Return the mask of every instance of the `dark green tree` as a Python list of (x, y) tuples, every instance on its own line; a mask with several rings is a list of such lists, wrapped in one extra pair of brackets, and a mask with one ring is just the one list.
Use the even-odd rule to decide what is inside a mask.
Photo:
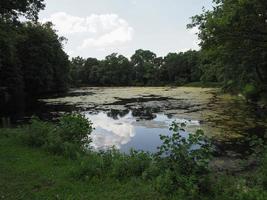
[(17, 56), (16, 41), (18, 37), (17, 30), (12, 24), (6, 23), (0, 20), (0, 107), (6, 105), (4, 104), (13, 100), (19, 100), (22, 95), (23, 97), (23, 91), (24, 87), (23, 76), (21, 68), (21, 63)]
[(18, 17), (23, 16), (30, 20), (37, 21), (38, 19), (38, 15), (39, 11), (44, 9), (45, 6), (44, 1), (45, 0), (1, 0), (0, 3), (0, 18), (4, 19), (18, 20)]
[(21, 63), (25, 86), (25, 92), (29, 95), (36, 96), (47, 93), (65, 91), (67, 87), (68, 80), (69, 66), (68, 56), (66, 54), (63, 50), (62, 43), (64, 39), (58, 36), (53, 29), (51, 23), (43, 24), (34, 24), (29, 22), (24, 24), (21, 32), (23, 36), (19, 42), (17, 47), (18, 55), (19, 59)]
[(156, 54), (148, 50), (144, 50), (140, 49), (135, 52), (135, 53), (131, 58), (131, 62), (134, 68), (135, 74), (135, 79), (137, 82), (138, 83), (143, 84), (147, 84), (154, 79), (155, 75), (154, 73), (155, 71), (155, 64)]
[(214, 77), (224, 84), (225, 88), (228, 89), (240, 91), (248, 85), (254, 86), (258, 93), (265, 93), (267, 86), (267, 5), (266, 0), (214, 0), (215, 7), (209, 11), (204, 11), (204, 13), (193, 17), (192, 22), (188, 27), (199, 27), (200, 32), (199, 36), (203, 53), (204, 59), (203, 67), (204, 77)]

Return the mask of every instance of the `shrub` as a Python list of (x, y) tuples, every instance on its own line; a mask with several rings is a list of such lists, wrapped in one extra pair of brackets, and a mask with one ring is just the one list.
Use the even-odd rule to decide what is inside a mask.
[(41, 121), (41, 120), (36, 117), (34, 117), (30, 120), (30, 124), (23, 127), (23, 131), (24, 129), (22, 136), (23, 141), (30, 146), (37, 147), (41, 147), (46, 144), (48, 136), (55, 128), (55, 126), (50, 123)]
[(51, 132), (48, 136), (47, 141), (44, 145), (43, 148), (49, 152), (54, 154), (61, 155), (62, 155), (68, 158), (75, 159), (80, 155), (83, 151), (80, 146), (75, 143), (67, 142), (66, 141), (64, 142), (58, 133), (59, 132), (53, 131), (55, 132)]
[(146, 180), (152, 180), (156, 177), (157, 177), (162, 173), (162, 169), (158, 166), (157, 161), (156, 163), (153, 159), (150, 163), (150, 164), (142, 174), (142, 178)]
[(131, 150), (129, 155), (122, 154), (115, 157), (114, 156), (112, 170), (112, 175), (117, 178), (134, 177), (141, 177), (144, 171), (150, 166), (151, 158), (150, 154), (142, 151), (139, 151)]
[(165, 168), (166, 166), (173, 171), (179, 172), (181, 174), (187, 175), (199, 173), (205, 173), (208, 169), (208, 165), (211, 158), (211, 144), (208, 138), (204, 136), (203, 130), (199, 130), (194, 134), (189, 133), (187, 138), (183, 137), (180, 133), (185, 132), (184, 126), (185, 128), (186, 124), (180, 124), (173, 122), (170, 129), (174, 133), (170, 136), (165, 136), (161, 135), (160, 137), (163, 143), (159, 148), (158, 146), (159, 151), (157, 154), (157, 159), (166, 162)]
[(59, 123), (55, 125), (51, 123), (47, 122), (43, 122), (37, 118), (33, 117), (29, 125), (27, 125), (24, 132), (22, 136), (24, 142), (31, 146), (41, 147), (50, 152), (54, 154), (63, 155), (70, 158), (76, 158), (79, 154), (85, 150), (86, 146), (91, 142), (90, 135), (92, 131), (92, 124), (83, 116), (79, 114), (69, 114), (65, 115), (59, 119)]
[(79, 167), (74, 170), (72, 174), (74, 177), (83, 180), (87, 180), (95, 177), (99, 178), (103, 178), (106, 176), (112, 176), (112, 171), (114, 163), (114, 160), (118, 160), (122, 155), (119, 151), (113, 148), (106, 151), (92, 152), (93, 151), (90, 152), (80, 159), (79, 166)]
[(175, 187), (175, 183), (173, 181), (173, 175), (171, 171), (170, 170), (166, 170), (163, 172), (158, 176), (157, 176), (153, 182), (153, 185), (155, 189), (161, 193), (165, 194), (169, 194), (173, 192), (176, 188)]
[(252, 84), (246, 84), (244, 87), (242, 92), (243, 94), (246, 98), (246, 99), (256, 101), (259, 96), (260, 95), (258, 90), (256, 86)]
[(91, 141), (90, 135), (93, 129), (92, 127), (92, 123), (86, 119), (83, 115), (79, 114), (67, 114), (60, 118), (57, 128), (58, 133), (59, 131), (60, 136), (64, 142), (67, 142), (79, 144), (81, 146), (86, 145), (84, 144), (89, 144)]
[(103, 157), (98, 154), (99, 153), (93, 153), (93, 152), (84, 157), (83, 156), (79, 163), (79, 167), (77, 168), (72, 172), (72, 176), (78, 179), (83, 180), (87, 180), (91, 179), (95, 177), (100, 178), (104, 178), (106, 173), (108, 173), (108, 170), (105, 165)]
[[(183, 189), (191, 194), (192, 194), (196, 187), (200, 184), (201, 176), (209, 171), (208, 165), (211, 158), (211, 144), (207, 137), (205, 137), (203, 131), (199, 130), (194, 134), (188, 134), (188, 138), (186, 138), (181, 135), (185, 128), (186, 124), (180, 124), (173, 122), (170, 129), (174, 133), (170, 136), (160, 136), (163, 143), (159, 148), (159, 151), (156, 156), (157, 161), (159, 166), (163, 171), (167, 171), (165, 175), (161, 175), (156, 179), (162, 179), (166, 181), (168, 177), (172, 181), (168, 180), (169, 186), (164, 186), (169, 188), (173, 191), (178, 188)], [(164, 193), (166, 189), (163, 188)]]

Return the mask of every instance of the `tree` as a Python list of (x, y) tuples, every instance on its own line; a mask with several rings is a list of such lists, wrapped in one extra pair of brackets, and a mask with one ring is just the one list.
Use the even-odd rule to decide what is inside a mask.
[(25, 92), (29, 95), (36, 96), (47, 93), (64, 91), (67, 87), (69, 68), (69, 63), (67, 54), (63, 51), (62, 42), (64, 39), (58, 36), (53, 29), (51, 23), (41, 24), (34, 24), (29, 22), (24, 24), (22, 30), (21, 30), (23, 37), (18, 43), (17, 49), (19, 58), (21, 62), (25, 86)]
[(154, 70), (155, 64), (154, 62), (157, 56), (156, 55), (156, 54), (148, 50), (144, 50), (140, 49), (135, 52), (135, 53), (131, 58), (131, 62), (134, 68), (135, 72), (135, 80), (140, 83), (142, 84), (146, 84), (150, 81), (148, 80), (153, 80), (154, 76)]
[(23, 96), (23, 92), (24, 86), (23, 77), (21, 68), (21, 64), (17, 56), (16, 47), (17, 43), (16, 43), (18, 36), (17, 29), (11, 25), (13, 24), (5, 23), (0, 19), (0, 107), (4, 106), (7, 103), (12, 101), (16, 106), (17, 100), (22, 99), (19, 97)]
[(204, 13), (193, 17), (192, 22), (188, 27), (199, 27), (200, 32), (199, 37), (201, 41), (202, 50), (209, 60), (209, 62), (204, 63), (204, 73), (214, 73), (217, 79), (223, 83), (227, 89), (241, 90), (248, 84), (256, 85), (260, 93), (266, 92), (267, 78), (267, 7), (266, 0), (214, 0), (215, 5), (212, 11), (204, 11)]
[(105, 58), (101, 63), (102, 72), (104, 76), (102, 78), (102, 84), (107, 85), (107, 84), (114, 85), (121, 85), (119, 86), (125, 85), (129, 85), (131, 80), (131, 66), (129, 60), (125, 57), (124, 56), (113, 53)]
[(82, 83), (82, 77), (81, 79), (82, 70), (83, 66), (84, 68), (85, 59), (82, 59), (84, 58), (77, 56), (79, 57), (72, 58), (72, 60), (70, 62), (70, 81), (71, 85), (76, 86), (77, 86)]
[(19, 16), (23, 16), (26, 17), (26, 18), (34, 21), (37, 22), (38, 18), (38, 14), (40, 10), (43, 10), (45, 6), (44, 1), (45, 0), (1, 0), (0, 5), (0, 18), (5, 19), (10, 19), (14, 21), (17, 21)]
[(98, 67), (99, 65), (99, 61), (95, 58), (87, 58), (84, 63), (84, 65), (82, 69), (81, 70), (81, 75), (82, 83), (85, 84), (94, 84), (96, 83), (98, 78), (98, 74), (92, 73), (93, 72), (93, 68)]

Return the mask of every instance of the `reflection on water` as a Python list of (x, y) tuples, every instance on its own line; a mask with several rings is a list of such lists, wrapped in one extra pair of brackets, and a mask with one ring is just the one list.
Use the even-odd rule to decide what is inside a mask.
[(97, 114), (92, 114), (88, 112), (84, 113), (87, 118), (92, 122), (95, 129), (92, 134), (92, 147), (96, 149), (106, 149), (114, 146), (119, 149), (123, 152), (128, 152), (132, 148), (139, 150), (154, 152), (161, 143), (159, 136), (160, 134), (164, 135), (171, 134), (169, 130), (169, 126), (174, 120), (178, 122), (185, 122), (189, 125), (194, 126), (199, 126), (199, 122), (182, 119), (172, 118), (163, 114), (155, 114), (152, 120), (136, 119), (132, 111), (123, 111), (125, 112), (115, 114), (115, 112), (111, 112), (107, 113), (101, 112)]

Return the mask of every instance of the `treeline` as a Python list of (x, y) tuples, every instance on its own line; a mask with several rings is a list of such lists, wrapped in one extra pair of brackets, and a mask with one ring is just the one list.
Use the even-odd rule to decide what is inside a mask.
[[(11, 102), (13, 106), (17, 102), (23, 101), (24, 97), (33, 98), (44, 94), (62, 91), (67, 89), (69, 73), (69, 62), (67, 54), (63, 50), (63, 44), (64, 38), (59, 37), (53, 28), (51, 23), (42, 24), (38, 23), (38, 12), (45, 7), (43, 0), (36, 0), (32, 1), (26, 0), (18, 0), (14, 1), (6, 0), (0, 2), (0, 105), (4, 105)], [(21, 17), (25, 18), (24, 23), (19, 20)]]
[(70, 78), (73, 85), (109, 86), (150, 85), (164, 85), (166, 84), (179, 85), (191, 82), (199, 81), (201, 76), (200, 65), (200, 57), (198, 51), (188, 51), (184, 53), (170, 53), (165, 57), (157, 57), (156, 54), (148, 50), (138, 49), (130, 59), (115, 53), (108, 56), (103, 60), (98, 60), (95, 58), (84, 59), (80, 57), (73, 58), (71, 62), (70, 73)]

